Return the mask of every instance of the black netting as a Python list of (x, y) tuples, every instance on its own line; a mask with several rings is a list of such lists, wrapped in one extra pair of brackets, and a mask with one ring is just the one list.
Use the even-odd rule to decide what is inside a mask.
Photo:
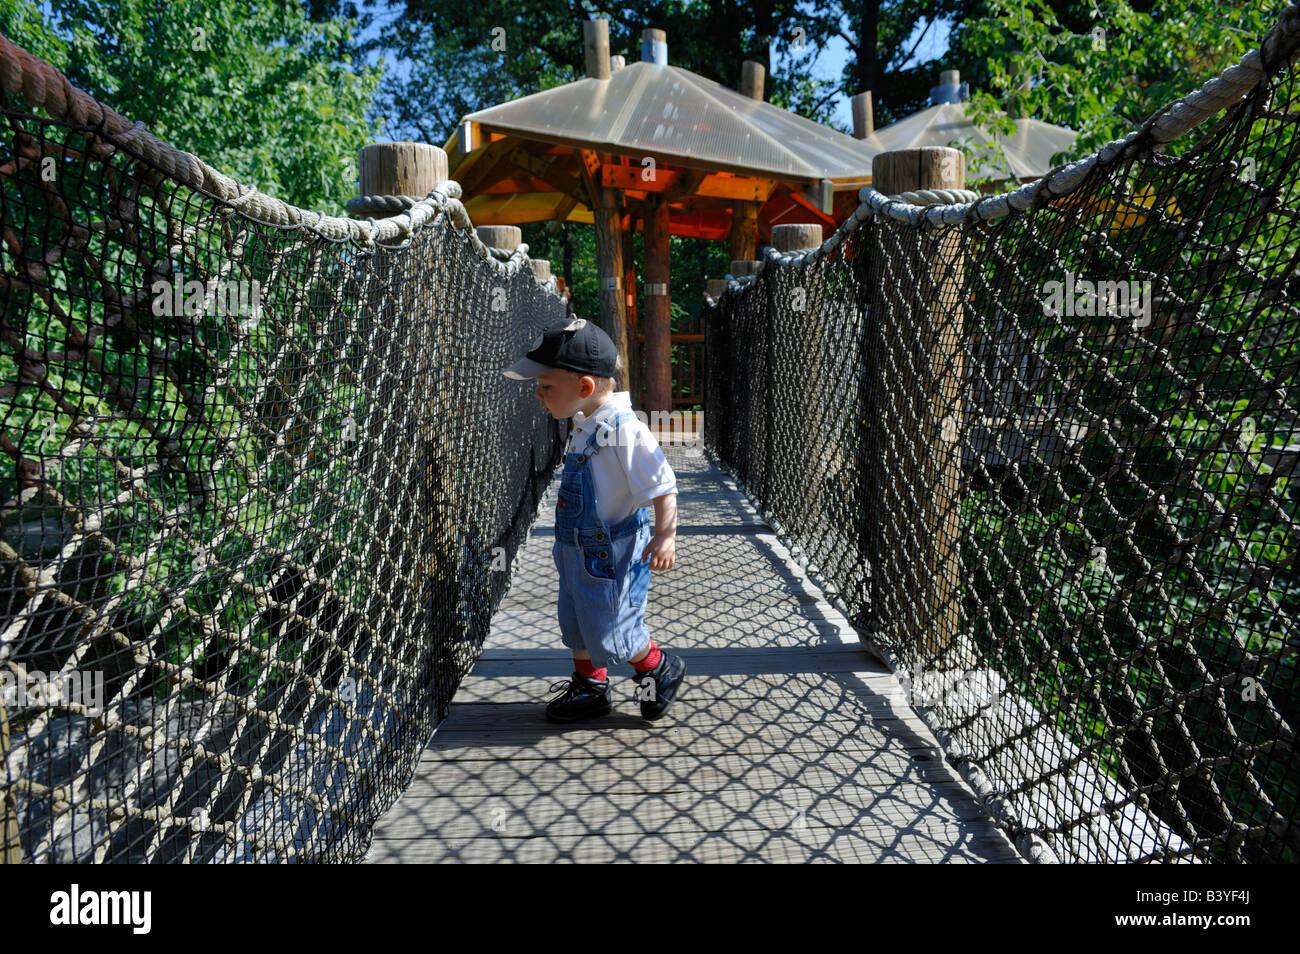
[(313, 229), (266, 226), (173, 180), (106, 131), (27, 113), (6, 96), (0, 167), (0, 303), (0, 500), (0, 668), (6, 694), (0, 698), (1, 824), (6, 858), (35, 861), (320, 861), (360, 859), (373, 822), (397, 797), (478, 651), (567, 436), (566, 426), (540, 415), (530, 391), (500, 374), (566, 306), (526, 268), (504, 271), (441, 213), (397, 249), (327, 239)]
[(1296, 726), (1297, 722), (1298, 510), (1300, 312), (1297, 308), (1299, 100), (1294, 64), (1299, 18), (1294, 7), (1266, 49), (1266, 78), (1180, 155), (1155, 146), (1146, 130), (1063, 197), (1040, 192), (1031, 209), (989, 221), (967, 214), (958, 225), (910, 224), (865, 205), (831, 249), (816, 257), (769, 257), (756, 278), (735, 282), (708, 313), (706, 443), (746, 486), (877, 650), (895, 666), (956, 760), (966, 765), (1020, 844), (1046, 844), (1062, 860), (1298, 861)]

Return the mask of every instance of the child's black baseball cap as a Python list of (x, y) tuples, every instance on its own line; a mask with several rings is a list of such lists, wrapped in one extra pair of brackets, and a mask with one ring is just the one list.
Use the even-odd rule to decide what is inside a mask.
[(583, 318), (559, 319), (550, 325), (535, 339), (525, 357), (516, 362), (502, 372), (505, 376), (517, 380), (526, 380), (535, 378), (557, 368), (561, 368), (599, 377), (615, 377), (617, 350), (612, 340), (604, 330)]

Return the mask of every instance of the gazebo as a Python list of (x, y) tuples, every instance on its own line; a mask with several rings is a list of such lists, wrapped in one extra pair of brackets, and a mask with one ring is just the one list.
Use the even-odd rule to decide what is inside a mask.
[[(1012, 136), (992, 136), (967, 118), (963, 102), (968, 96), (968, 87), (957, 70), (945, 70), (940, 73), (940, 83), (930, 90), (931, 106), (880, 130), (871, 130), (868, 110), (865, 130), (859, 125), (856, 131), (863, 156), (870, 159), (881, 152), (944, 145), (969, 138), (979, 147), (989, 147), (996, 141), (1001, 147), (1014, 177), (1022, 184), (1040, 178), (1053, 168), (1052, 156), (1073, 146), (1079, 133), (1063, 127), (1026, 117), (1013, 119), (1017, 132)], [(1008, 170), (993, 165), (993, 152), (981, 150), (967, 169), (968, 178), (982, 178), (991, 174), (1005, 174)], [(855, 122), (860, 122), (855, 110)]]
[(629, 370), (629, 312), (635, 317), (635, 277), (629, 237), (638, 229), (644, 230), (644, 404), (646, 411), (671, 410), (669, 235), (729, 241), (731, 260), (752, 260), (775, 224), (820, 224), (832, 228), (857, 207), (859, 189), (870, 182), (870, 145), (763, 101), (764, 72), (760, 63), (744, 62), (740, 92), (668, 63), (664, 31), (644, 29), (640, 62), (627, 65), (609, 53), (607, 20), (584, 22), (587, 78), (466, 115), (446, 145), (452, 177), (461, 183), (466, 210), (477, 225), (512, 225), (542, 221), (595, 223), (600, 289), (600, 323), (617, 344)]

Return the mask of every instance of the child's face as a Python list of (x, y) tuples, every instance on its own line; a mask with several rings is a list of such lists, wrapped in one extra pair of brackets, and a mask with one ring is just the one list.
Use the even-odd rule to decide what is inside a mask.
[(590, 399), (595, 389), (595, 379), (588, 374), (576, 379), (568, 370), (556, 369), (538, 377), (535, 394), (546, 412), (555, 418), (571, 418)]

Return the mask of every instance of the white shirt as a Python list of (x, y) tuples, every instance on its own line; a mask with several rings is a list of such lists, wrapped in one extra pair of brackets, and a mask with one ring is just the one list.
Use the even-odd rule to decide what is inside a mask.
[[(633, 417), (607, 438), (608, 442), (602, 445), (597, 437), (599, 452), (588, 458), (584, 465), (590, 469), (601, 519), (607, 524), (617, 523), (664, 494), (677, 492), (676, 478), (659, 444), (643, 420)], [(570, 437), (566, 452), (583, 453), (588, 441), (596, 431), (596, 424), (613, 418), (619, 411), (632, 411), (629, 391), (614, 392), (591, 416), (579, 411), (573, 416)]]

